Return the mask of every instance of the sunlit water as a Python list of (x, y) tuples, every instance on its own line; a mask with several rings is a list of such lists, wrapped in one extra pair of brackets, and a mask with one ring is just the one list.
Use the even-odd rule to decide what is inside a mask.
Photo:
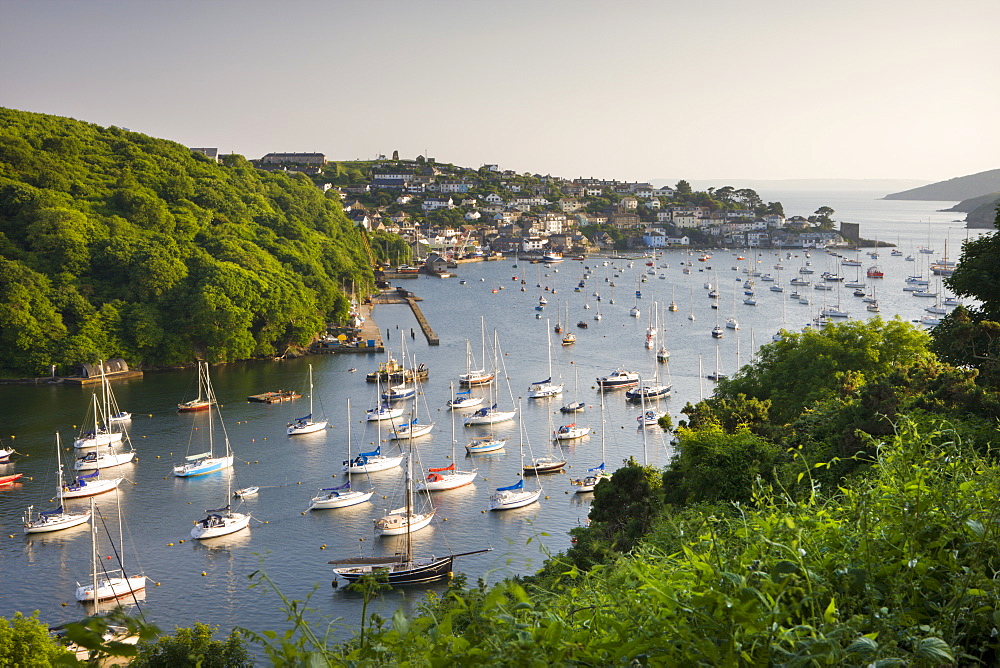
[[(486, 513), (492, 488), (517, 482), (520, 463), (517, 421), (495, 429), (511, 439), (502, 455), (464, 456), (468, 437), (488, 433), (485, 428), (456, 427), (460, 468), (478, 467), (480, 476), (472, 486), (434, 495), (440, 521), (413, 535), (417, 554), (460, 552), (492, 547), (491, 553), (458, 559), (455, 569), (492, 581), (537, 569), (547, 553), (568, 547), (568, 530), (585, 522), (591, 494), (575, 494), (568, 480), (601, 462), (600, 403), (594, 380), (623, 365), (652, 378), (656, 353), (643, 345), (655, 302), (662, 307), (661, 337), (671, 351), (671, 361), (657, 370), (675, 391), (661, 406), (677, 420), (685, 403), (710, 394), (717, 353), (721, 372), (732, 373), (782, 326), (798, 331), (824, 304), (839, 304), (857, 318), (872, 316), (849, 288), (825, 293), (800, 287), (810, 306), (789, 299), (789, 283), (806, 260), (801, 250), (790, 259), (771, 250), (758, 255), (718, 251), (707, 263), (678, 250), (659, 257), (651, 275), (644, 261), (567, 261), (553, 268), (510, 260), (461, 266), (454, 279), (429, 278), (400, 282), (423, 298), (422, 309), (442, 341), (429, 348), (407, 306), (378, 306), (374, 316), (398, 357), (401, 333), (409, 353), (432, 370), (417, 417), (436, 421), (434, 434), (417, 440), (417, 467), (447, 466), (451, 449), (451, 413), (442, 409), (450, 394), (449, 383), (465, 370), (466, 339), (481, 358), (480, 317), (484, 316), (489, 340), (496, 329), (514, 402), (503, 381), (496, 388), (501, 407), (515, 405), (530, 383), (548, 377), (546, 336), (558, 320), (579, 336), (577, 344), (563, 348), (552, 334), (552, 373), (566, 384), (562, 397), (538, 401), (521, 400), (526, 457), (559, 454), (569, 460), (568, 474), (541, 477), (545, 497), (537, 505), (503, 513)], [(113, 383), (119, 406), (135, 414), (130, 431), (139, 462), (118, 469), (130, 480), (119, 497), (126, 522), (124, 553), (128, 570), (140, 568), (152, 579), (142, 605), (145, 617), (166, 629), (199, 621), (261, 630), (286, 628), (276, 595), (249, 587), (248, 575), (261, 568), (290, 599), (310, 598), (317, 618), (335, 624), (338, 638), (359, 621), (361, 597), (332, 587), (329, 559), (396, 550), (401, 539), (375, 539), (371, 520), (399, 503), (400, 468), (370, 476), (378, 495), (369, 503), (345, 509), (304, 513), (316, 489), (342, 483), (341, 462), (348, 455), (346, 401), (353, 401), (353, 452), (378, 440), (374, 424), (362, 422), (363, 410), (375, 404), (375, 387), (363, 378), (384, 357), (344, 355), (275, 362), (252, 362), (213, 367), (212, 377), (237, 462), (232, 486), (261, 485), (260, 494), (246, 504), (256, 521), (242, 534), (200, 543), (189, 539), (192, 522), (225, 503), (227, 480), (221, 473), (194, 479), (173, 478), (170, 467), (201, 448), (207, 416), (175, 413), (176, 404), (195, 395), (193, 370), (147, 373), (143, 379)], [(0, 386), (0, 438), (23, 454), (0, 473), (24, 472), (31, 480), (0, 492), (0, 615), (38, 609), (49, 624), (78, 619), (85, 611), (73, 598), (75, 583), (90, 578), (90, 542), (87, 527), (25, 538), (19, 520), (28, 504), (49, 509), (56, 482), (54, 434), (59, 431), (68, 447), (87, 413), (92, 390), (63, 386)], [(838, 219), (862, 222), (862, 236), (897, 242), (917, 263), (883, 252), (877, 261), (887, 276), (876, 285), (883, 317), (919, 318), (929, 301), (902, 291), (905, 276), (926, 271), (926, 255), (918, 255), (915, 247), (931, 245), (941, 257), (948, 238), (953, 259), (967, 234), (952, 214), (936, 213), (951, 203), (878, 201), (874, 193), (762, 194), (767, 199), (781, 198), (789, 215), (832, 205)], [(605, 459), (612, 468), (630, 457), (659, 466), (670, 460), (670, 444), (656, 429), (637, 430), (639, 408), (614, 391), (606, 397)], [(316, 412), (330, 417), (332, 428), (314, 435), (285, 437), (285, 423), (309, 411), (307, 398), (271, 406), (246, 402), (247, 395), (284, 388), (306, 389), (308, 363), (314, 364)], [(757, 306), (743, 305), (743, 270), (751, 263), (779, 278), (786, 292), (773, 293), (766, 282), (756, 281)], [(571, 445), (552, 446), (550, 430), (571, 420), (598, 432)], [(420, 599), (428, 587), (388, 593), (376, 607), (384, 613)], [(823, 270), (838, 271), (852, 281), (855, 270), (813, 251), (814, 284)], [(709, 335), (713, 325), (734, 315), (741, 327), (716, 341)], [(587, 402), (586, 412), (565, 419), (557, 407), (579, 398)], [(96, 497), (103, 514), (115, 516), (114, 494)], [(706, 282), (720, 288), (719, 310), (711, 310)], [(592, 269), (584, 290), (574, 292), (586, 265)], [(539, 319), (535, 307), (542, 294), (549, 302)], [(664, 310), (672, 298), (680, 305), (676, 313)], [(74, 500), (66, 505), (85, 508), (88, 500)], [(642, 312), (637, 319), (627, 313), (636, 304)], [(691, 274), (682, 273), (682, 262), (691, 260)], [(383, 434), (383, 450), (396, 448)]]

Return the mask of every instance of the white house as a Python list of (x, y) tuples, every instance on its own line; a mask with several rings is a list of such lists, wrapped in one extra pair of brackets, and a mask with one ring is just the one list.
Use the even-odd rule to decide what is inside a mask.
[(395, 200), (397, 204), (404, 205), (408, 203), (413, 199), (412, 195), (408, 194), (403, 194), (399, 196)]
[(650, 209), (654, 209), (656, 210), (661, 209), (661, 203), (659, 199), (653, 198), (644, 201), (643, 203), (646, 208)]
[(698, 226), (700, 219), (697, 215), (690, 213), (683, 213), (673, 212), (672, 221), (675, 227), (680, 228), (693, 228)]
[(464, 215), (464, 219), (468, 221), (475, 221), (480, 219), (481, 215), (478, 211), (470, 211)]
[(470, 189), (469, 183), (450, 181), (443, 181), (438, 184), (438, 188), (441, 193), (467, 193)]
[(603, 189), (599, 187), (586, 187), (586, 195), (590, 197), (600, 197), (603, 193)]
[(455, 207), (454, 202), (450, 196), (446, 198), (434, 197), (430, 197), (424, 200), (422, 204), (422, 210), (427, 211), (432, 211), (443, 208), (452, 209)]
[(662, 186), (662, 187), (654, 189), (654, 195), (658, 197), (667, 197), (672, 198), (675, 194), (675, 190), (668, 186)]
[(539, 237), (524, 237), (521, 241), (521, 248), (523, 252), (541, 251), (547, 244), (547, 240)]
[(763, 217), (763, 219), (769, 228), (774, 229), (780, 228), (784, 226), (786, 220), (784, 216), (779, 214), (770, 214)]
[(673, 222), (673, 213), (669, 210), (661, 210), (657, 212), (657, 221), (662, 224), (669, 223)]
[(629, 196), (623, 197), (620, 201), (620, 205), (626, 210), (636, 210), (638, 207), (638, 200), (636, 197)]
[(485, 201), (491, 204), (500, 204), (504, 201), (498, 194), (494, 193), (490, 193), (484, 197)]
[(689, 245), (690, 241), (689, 237), (685, 236), (679, 237), (668, 237), (667, 241), (668, 245)]

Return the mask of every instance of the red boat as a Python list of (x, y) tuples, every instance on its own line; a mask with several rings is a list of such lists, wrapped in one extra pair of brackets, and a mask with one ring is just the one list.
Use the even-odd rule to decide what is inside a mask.
[(884, 274), (878, 266), (872, 266), (867, 269), (867, 278), (884, 278)]
[(22, 472), (18, 474), (8, 475), (4, 476), (0, 476), (0, 486), (11, 484), (16, 481), (24, 475)]
[(206, 410), (210, 407), (211, 403), (209, 400), (200, 399), (196, 399), (178, 405), (177, 408), (178, 412), (193, 412)]

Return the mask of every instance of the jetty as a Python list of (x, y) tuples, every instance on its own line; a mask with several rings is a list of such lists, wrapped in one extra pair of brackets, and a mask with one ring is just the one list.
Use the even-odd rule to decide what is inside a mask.
[(301, 394), (291, 390), (280, 390), (278, 391), (270, 391), (259, 394), (247, 396), (247, 400), (251, 402), (266, 403), (270, 404), (291, 401), (295, 399), (301, 398)]
[(435, 346), (440, 345), (440, 339), (433, 330), (416, 301), (422, 301), (412, 292), (398, 286), (395, 290), (384, 291), (378, 295), (372, 298), (373, 303), (382, 304), (407, 304), (411, 309), (427, 341), (428, 345)]

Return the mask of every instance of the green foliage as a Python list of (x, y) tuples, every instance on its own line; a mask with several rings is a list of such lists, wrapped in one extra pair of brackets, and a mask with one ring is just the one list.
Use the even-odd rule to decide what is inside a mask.
[(155, 643), (141, 642), (138, 648), (138, 656), (129, 665), (133, 668), (176, 668), (180, 666), (198, 666), (202, 668), (249, 668), (255, 665), (239, 631), (234, 630), (225, 640), (213, 640), (217, 627), (197, 622), (192, 628), (175, 628), (175, 635), (160, 637)]
[(930, 357), (928, 335), (898, 319), (886, 321), (877, 318), (867, 322), (858, 321), (830, 324), (821, 329), (800, 333), (783, 332), (783, 339), (762, 346), (756, 362), (745, 367), (734, 377), (720, 383), (716, 393), (718, 397), (734, 399), (740, 395), (771, 402), (769, 416), (772, 422), (778, 425), (794, 420), (804, 409), (825, 398), (849, 393), (870, 379), (884, 375), (898, 365), (907, 364)]
[[(45, 374), (52, 363), (65, 372), (78, 363), (122, 355), (135, 366), (184, 364), (202, 356), (218, 362), (272, 355), (291, 345), (305, 345), (327, 322), (347, 316), (346, 290), (351, 284), (362, 295), (374, 284), (361, 233), (305, 175), (258, 171), (241, 156), (224, 156), (220, 165), (175, 143), (113, 128), (103, 128), (73, 120), (0, 108), (0, 343), (0, 369), (17, 374)], [(363, 176), (361, 167), (351, 167), (343, 177)]]
[(751, 501), (755, 485), (760, 481), (767, 483), (773, 480), (773, 470), (780, 449), (741, 426), (733, 433), (728, 433), (717, 425), (709, 425), (697, 430), (681, 427), (677, 432), (679, 454), (664, 475), (664, 486), (667, 501), (674, 504), (728, 502), (747, 503)]
[(47, 628), (38, 618), (38, 611), (27, 618), (17, 611), (12, 619), (0, 617), (0, 667), (23, 668), (42, 668), (55, 665), (64, 665), (68, 660), (72, 660), (72, 655), (49, 634)]
[(942, 360), (954, 365), (975, 368), (978, 372), (978, 379), (981, 384), (994, 390), (1000, 387), (1000, 313), (995, 315), (987, 312), (987, 304), (979, 309), (970, 309), (963, 306), (957, 307), (941, 320), (940, 324), (934, 327), (931, 334), (933, 338), (932, 348)]

